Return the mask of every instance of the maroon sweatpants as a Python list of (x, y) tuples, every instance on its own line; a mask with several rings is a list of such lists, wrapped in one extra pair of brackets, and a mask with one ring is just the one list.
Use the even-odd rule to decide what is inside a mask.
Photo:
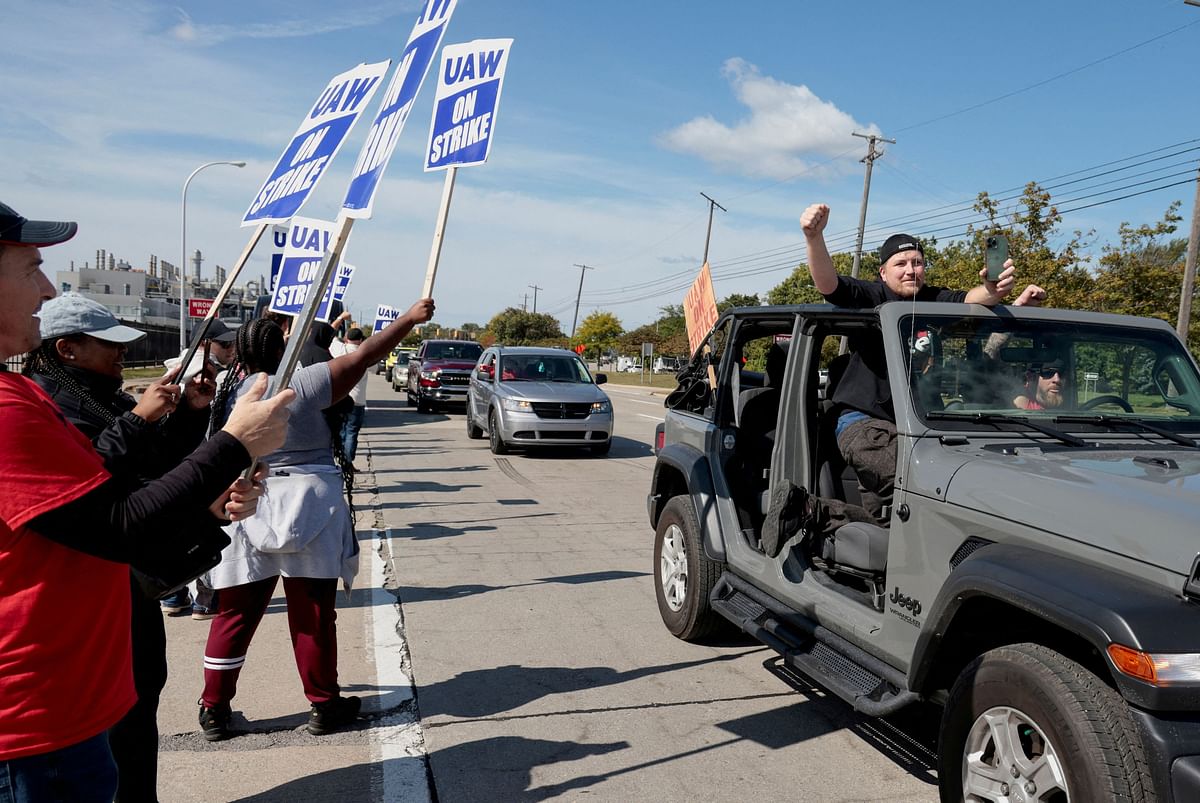
[[(324, 702), (339, 695), (337, 676), (337, 652), (335, 599), (337, 580), (283, 577), (293, 652), (306, 697), (312, 703)], [(204, 657), (204, 689), (201, 700), (205, 707), (230, 702), (236, 693), (237, 681), (253, 636), (270, 602), (278, 577), (271, 577), (253, 583), (222, 589), (217, 596), (218, 614), (212, 619)]]

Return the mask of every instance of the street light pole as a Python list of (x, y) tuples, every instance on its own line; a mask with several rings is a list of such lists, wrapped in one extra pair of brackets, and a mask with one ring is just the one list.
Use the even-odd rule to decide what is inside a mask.
[(181, 260), (179, 269), (180, 287), (180, 311), (179, 315), (180, 333), (180, 351), (186, 351), (188, 347), (187, 340), (187, 302), (186, 298), (187, 274), (186, 221), (186, 203), (188, 187), (191, 181), (198, 173), (206, 168), (217, 165), (229, 165), (241, 168), (247, 164), (243, 161), (214, 161), (200, 165), (188, 176), (183, 185), (181, 211)]

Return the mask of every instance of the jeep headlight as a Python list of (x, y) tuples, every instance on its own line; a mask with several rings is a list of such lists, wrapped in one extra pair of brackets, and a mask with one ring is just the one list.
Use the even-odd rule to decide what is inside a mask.
[(1200, 683), (1200, 653), (1149, 653), (1116, 644), (1110, 644), (1107, 649), (1107, 653), (1118, 670), (1127, 675), (1159, 687), (1182, 683)]
[(532, 412), (532, 404), (528, 400), (518, 399), (504, 398), (502, 404), (504, 409), (516, 412)]
[(593, 402), (590, 409), (590, 413), (607, 413), (611, 412), (611, 406), (610, 402), (606, 400), (606, 401)]

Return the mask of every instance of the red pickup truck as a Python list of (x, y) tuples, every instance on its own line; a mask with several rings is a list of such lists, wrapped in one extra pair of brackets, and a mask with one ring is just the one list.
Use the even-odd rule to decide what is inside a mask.
[(422, 342), (416, 354), (409, 362), (407, 393), (408, 404), (416, 406), (419, 412), (428, 412), (436, 406), (465, 405), (471, 373), (482, 351), (482, 345), (473, 341), (447, 340), (427, 340)]

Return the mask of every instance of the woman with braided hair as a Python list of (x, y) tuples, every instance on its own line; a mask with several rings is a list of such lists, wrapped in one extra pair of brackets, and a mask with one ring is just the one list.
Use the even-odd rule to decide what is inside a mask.
[[(432, 319), (433, 299), (423, 299), (355, 352), (294, 370), (289, 385), (295, 392), (285, 445), (263, 459), (271, 466), (256, 514), (224, 528), (231, 541), (209, 578), (218, 593), (216, 617), (212, 620), (204, 655), (204, 686), (200, 701), (199, 722), (205, 738), (213, 742), (230, 737), (231, 700), (252, 638), (282, 576), (294, 655), (305, 695), (311, 705), (307, 731), (318, 736), (355, 722), (362, 702), (358, 697), (342, 697), (338, 680), (335, 600), (338, 578), (349, 588), (358, 568), (358, 544), (334, 454), (334, 437), (322, 413), (349, 395), (360, 378), (402, 340), (415, 325)], [(249, 383), (237, 378), (240, 371), (276, 373), (284, 352), (284, 331), (273, 321), (258, 318), (238, 330), (236, 362), (213, 404), (215, 426), (231, 401), (246, 391)]]

